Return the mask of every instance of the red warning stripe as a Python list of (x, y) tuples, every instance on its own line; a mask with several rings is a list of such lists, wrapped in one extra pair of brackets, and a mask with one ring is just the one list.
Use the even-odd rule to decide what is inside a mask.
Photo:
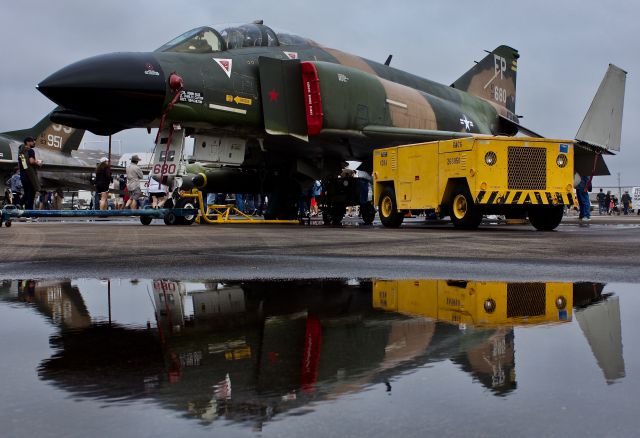
[(314, 64), (310, 62), (301, 62), (304, 100), (307, 122), (307, 129), (310, 136), (319, 134), (322, 128), (323, 111), (320, 91), (319, 80), (316, 68)]

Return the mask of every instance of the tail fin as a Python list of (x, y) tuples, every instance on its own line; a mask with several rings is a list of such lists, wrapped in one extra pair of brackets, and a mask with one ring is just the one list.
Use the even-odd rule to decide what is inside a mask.
[(34, 126), (28, 129), (13, 131), (4, 134), (11, 137), (18, 141), (22, 141), (26, 137), (30, 136), (36, 139), (36, 146), (39, 148), (45, 148), (61, 152), (65, 154), (70, 154), (72, 150), (77, 150), (80, 145), (85, 132), (84, 130), (80, 130), (51, 122), (49, 118), (52, 113), (49, 113)]
[(599, 87), (580, 127), (575, 139), (589, 145), (616, 151), (620, 151), (622, 117), (624, 102), (625, 85), (627, 72), (610, 63), (609, 67)]
[(516, 90), (517, 60), (519, 57), (518, 51), (505, 45), (501, 45), (491, 52), (484, 58), (451, 85), (452, 87), (496, 103), (505, 107), (513, 113), (515, 112)]

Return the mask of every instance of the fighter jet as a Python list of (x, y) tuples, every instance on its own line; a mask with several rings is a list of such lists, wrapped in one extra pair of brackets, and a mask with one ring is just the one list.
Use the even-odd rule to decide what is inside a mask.
[(284, 217), (296, 210), (285, 199), (297, 199), (300, 187), (327, 176), (338, 175), (346, 160), (363, 161), (362, 170), (370, 170), (372, 149), (411, 142), (465, 137), (477, 134), (514, 135), (519, 131), (536, 135), (520, 125), (515, 112), (518, 51), (505, 45), (497, 47), (450, 85), (443, 85), (391, 67), (390, 58), (383, 64), (323, 46), (307, 38), (273, 29), (258, 21), (251, 24), (202, 27), (190, 30), (149, 53), (112, 53), (81, 60), (54, 73), (37, 85), (40, 91), (63, 108), (51, 114), (53, 121), (101, 135), (109, 135), (128, 128), (161, 128), (156, 147), (164, 150), (164, 159), (154, 173), (171, 174), (178, 170), (166, 160), (170, 155), (179, 156), (185, 135), (195, 137), (195, 155), (221, 166), (232, 166), (206, 185), (207, 191), (234, 192), (265, 191), (265, 187), (283, 196), (273, 196), (269, 200), (279, 203), (277, 216)]
[(35, 139), (36, 150), (36, 157), (44, 162), (38, 173), (43, 190), (52, 190), (57, 188), (82, 189), (92, 190), (91, 175), (95, 170), (97, 161), (106, 154), (100, 151), (84, 150), (78, 151), (85, 131), (51, 122), (49, 113), (33, 127), (29, 129), (0, 133), (0, 185), (4, 186), (4, 184), (18, 166), (18, 150), (25, 137), (31, 137)]

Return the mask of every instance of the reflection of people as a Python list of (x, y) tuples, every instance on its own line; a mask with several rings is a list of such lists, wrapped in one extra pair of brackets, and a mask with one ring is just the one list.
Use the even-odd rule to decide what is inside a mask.
[(98, 196), (99, 200), (99, 210), (107, 210), (107, 198), (109, 190), (109, 186), (111, 182), (111, 170), (108, 159), (105, 157), (103, 157), (97, 166), (96, 171), (96, 192)]
[(589, 192), (591, 189), (591, 182), (589, 176), (580, 176), (580, 174), (576, 173), (576, 176), (580, 181), (576, 187), (576, 194), (578, 198), (578, 204), (580, 207), (580, 214), (579, 219), (588, 223), (591, 219), (591, 203), (589, 200)]
[(131, 158), (131, 164), (127, 168), (126, 172), (127, 180), (127, 186), (129, 198), (124, 208), (136, 209), (139, 201), (142, 195), (140, 184), (144, 176), (142, 171), (137, 164), (140, 160), (139, 155), (133, 155)]
[(23, 201), (25, 209), (32, 210), (36, 192), (40, 191), (40, 185), (36, 168), (42, 166), (42, 161), (36, 159), (35, 152), (33, 149), (35, 146), (35, 139), (31, 137), (27, 137), (20, 149), (19, 158), (20, 175), (24, 193)]
[(18, 293), (21, 298), (25, 301), (29, 303), (33, 303), (35, 296), (35, 292), (36, 282), (33, 280), (25, 280), (23, 281), (18, 281)]

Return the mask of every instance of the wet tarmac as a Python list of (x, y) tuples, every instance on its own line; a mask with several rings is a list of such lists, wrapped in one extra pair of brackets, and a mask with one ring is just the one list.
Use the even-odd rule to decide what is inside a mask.
[(634, 409), (640, 389), (640, 345), (636, 340), (640, 328), (638, 283), (544, 281), (524, 282), (414, 277), (406, 279), (351, 278), (347, 279), (248, 280), (89, 279), (5, 280), (0, 282), (0, 370), (0, 421), (5, 437), (160, 436), (409, 436), (636, 436), (640, 421)]
[(0, 278), (76, 278), (80, 277), (171, 278), (176, 279), (213, 278), (243, 279), (256, 278), (410, 278), (414, 277), (498, 279), (640, 282), (640, 216), (594, 217), (590, 225), (582, 227), (574, 217), (566, 218), (555, 232), (537, 232), (529, 225), (506, 225), (488, 221), (475, 231), (456, 230), (448, 223), (409, 220), (401, 229), (387, 229), (378, 225), (360, 226), (357, 219), (346, 220), (342, 227), (286, 225), (259, 225), (165, 226), (160, 220), (145, 228), (137, 220), (121, 221), (60, 221), (29, 223), (14, 223), (12, 227), (0, 229), (4, 257), (0, 261)]

